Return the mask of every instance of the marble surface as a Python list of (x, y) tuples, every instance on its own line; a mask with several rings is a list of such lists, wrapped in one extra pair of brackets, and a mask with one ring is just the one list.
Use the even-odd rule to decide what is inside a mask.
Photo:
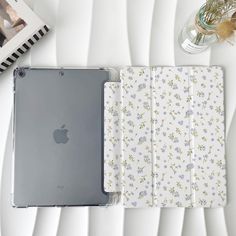
[(86, 235), (95, 236), (141, 236), (145, 235), (176, 236), (182, 235), (187, 236), (217, 236), (236, 235), (236, 226), (234, 222), (236, 215), (236, 170), (236, 161), (235, 157), (236, 149), (236, 117), (235, 113), (236, 101), (236, 95), (234, 91), (236, 87), (236, 45), (232, 46), (227, 43), (215, 46), (201, 54), (193, 56), (183, 53), (179, 47), (177, 41), (178, 33), (189, 15), (202, 4), (204, 0), (117, 0), (27, 0), (28, 4), (52, 27), (52, 31), (28, 53), (18, 61), (16, 65), (59, 66), (94, 66), (155, 65), (222, 65), (225, 69), (225, 88), (227, 165), (228, 191), (228, 204), (225, 208), (207, 209), (200, 208), (190, 209), (179, 208), (165, 209), (154, 208), (150, 209), (124, 209), (120, 207), (103, 208), (99, 207), (69, 208), (14, 209), (10, 206), (12, 149), (11, 116), (13, 99), (12, 92), (12, 68), (0, 76), (0, 160), (1, 178), (0, 190), (1, 198), (0, 206), (1, 220), (1, 236), (82, 236)]

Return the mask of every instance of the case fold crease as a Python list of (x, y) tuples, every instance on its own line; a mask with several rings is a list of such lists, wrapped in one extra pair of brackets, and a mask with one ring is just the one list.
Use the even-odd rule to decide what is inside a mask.
[(107, 192), (121, 192), (122, 204), (126, 207), (216, 207), (224, 206), (226, 201), (225, 155), (224, 134), (224, 108), (223, 75), (222, 69), (216, 66), (210, 67), (199, 67), (127, 67), (120, 71), (120, 82), (109, 82), (105, 84), (104, 109), (105, 124), (104, 160), (104, 187)]

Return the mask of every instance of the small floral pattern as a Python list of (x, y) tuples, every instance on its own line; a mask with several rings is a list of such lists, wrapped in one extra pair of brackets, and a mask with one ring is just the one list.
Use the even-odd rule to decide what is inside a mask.
[(135, 69), (136, 68), (129, 67), (129, 68), (121, 70), (120, 75), (122, 89), (121, 90), (122, 109), (121, 113), (122, 117), (122, 148), (123, 154), (122, 167), (123, 173), (122, 177), (123, 181), (122, 185), (123, 189), (123, 204), (127, 207), (144, 207), (153, 205), (153, 182), (152, 143), (151, 141), (152, 137), (152, 126), (151, 122), (152, 116), (152, 101), (150, 73), (150, 69), (147, 67)]
[[(108, 169), (105, 165), (105, 171), (109, 178), (105, 181), (112, 187), (119, 177), (113, 178), (120, 175), (119, 183), (117, 190), (122, 191), (124, 207), (217, 207), (225, 205), (226, 201), (225, 154), (224, 135), (224, 106), (223, 83), (223, 73), (221, 67), (130, 67), (122, 69), (120, 73), (121, 83), (121, 91), (114, 102), (111, 97), (106, 98), (105, 111), (109, 110), (116, 114), (121, 114), (118, 122), (114, 123), (114, 113), (110, 124), (104, 133), (112, 140), (117, 140), (116, 144), (120, 149), (114, 149), (109, 145), (111, 155), (109, 161), (114, 163), (108, 167), (115, 166), (120, 156), (121, 164), (121, 169)], [(121, 136), (111, 133), (111, 129), (121, 130)], [(109, 91), (113, 91), (112, 85)], [(119, 124), (116, 128), (112, 126)], [(111, 103), (107, 104), (108, 99)]]
[(121, 151), (121, 147), (120, 118), (120, 112), (121, 106), (120, 108), (121, 103), (120, 98), (120, 83), (114, 82), (107, 82), (104, 86), (104, 131), (105, 129), (104, 136), (104, 188), (106, 192), (119, 192), (121, 188), (121, 158), (122, 160)]

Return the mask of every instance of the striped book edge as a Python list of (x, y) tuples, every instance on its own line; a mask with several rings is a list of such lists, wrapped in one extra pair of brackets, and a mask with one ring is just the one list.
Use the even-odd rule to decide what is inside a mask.
[(38, 41), (49, 31), (49, 27), (46, 25), (43, 26), (43, 27), (34, 34), (33, 35), (32, 37), (27, 40), (8, 57), (5, 61), (1, 62), (0, 67), (0, 74), (4, 72), (10, 66), (22, 55), (27, 51)]

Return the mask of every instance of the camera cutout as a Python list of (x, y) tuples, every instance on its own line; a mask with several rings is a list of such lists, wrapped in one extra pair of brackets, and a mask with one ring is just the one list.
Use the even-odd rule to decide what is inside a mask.
[(20, 78), (21, 78), (25, 77), (26, 73), (24, 69), (23, 68), (19, 68), (18, 70), (18, 74)]

